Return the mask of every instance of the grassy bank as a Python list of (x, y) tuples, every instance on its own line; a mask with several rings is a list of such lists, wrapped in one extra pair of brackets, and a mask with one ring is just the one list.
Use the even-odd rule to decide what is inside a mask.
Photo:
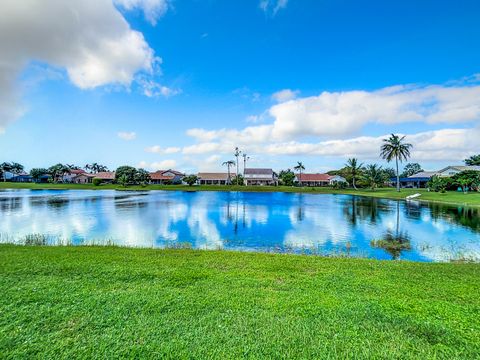
[(480, 299), (479, 294), (480, 264), (434, 264), (327, 258), (300, 256), (182, 250), (164, 250), (86, 247), (28, 247), (0, 245), (0, 354), (6, 358), (71, 358), (110, 357), (223, 358), (419, 358), (477, 358), (480, 353)]
[(240, 191), (263, 192), (277, 192), (327, 194), (351, 194), (381, 198), (396, 199), (405, 199), (406, 196), (418, 193), (423, 195), (417, 200), (426, 201), (439, 202), (457, 205), (472, 206), (480, 206), (480, 193), (476, 192), (471, 192), (467, 194), (452, 191), (444, 193), (429, 192), (424, 189), (404, 189), (399, 193), (395, 189), (391, 188), (378, 189), (374, 191), (367, 189), (354, 190), (350, 189), (338, 190), (327, 187), (307, 188), (309, 187), (265, 186), (217, 186), (213, 185), (207, 186), (167, 185), (149, 185), (145, 187), (137, 186), (130, 186), (126, 188), (115, 184), (107, 184), (99, 186), (95, 186), (92, 184), (45, 184), (0, 182), (0, 189), (81, 189), (96, 190), (105, 189), (128, 190), (150, 190), (191, 191)]

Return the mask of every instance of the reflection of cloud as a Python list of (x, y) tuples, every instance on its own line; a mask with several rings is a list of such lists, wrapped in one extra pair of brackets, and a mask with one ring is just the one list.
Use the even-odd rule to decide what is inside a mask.
[(209, 199), (213, 194), (202, 193), (197, 195), (199, 197), (195, 202), (191, 204), (188, 219), (188, 224), (191, 234), (195, 239), (195, 245), (197, 248), (208, 249), (218, 249), (223, 248), (223, 242), (216, 225), (209, 218), (208, 214)]

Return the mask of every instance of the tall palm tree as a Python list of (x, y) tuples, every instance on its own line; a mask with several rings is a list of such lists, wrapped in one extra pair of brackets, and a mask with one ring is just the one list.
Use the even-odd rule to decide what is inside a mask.
[(230, 168), (231, 166), (235, 166), (235, 161), (231, 160), (229, 160), (222, 163), (223, 166), (227, 166), (228, 175), (227, 179), (227, 183), (230, 184), (231, 184), (231, 177)]
[(359, 163), (357, 158), (349, 158), (345, 166), (346, 171), (352, 176), (352, 185), (355, 190), (357, 190), (356, 185), (356, 178), (359, 174), (363, 165), (363, 163)]
[(235, 150), (234, 155), (236, 158), (236, 182), (237, 186), (239, 184), (238, 179), (239, 181), (239, 161), (238, 159), (241, 153), (242, 153), (237, 146), (236, 148), (235, 146)]
[(301, 186), (301, 179), (302, 171), (306, 169), (305, 168), (302, 162), (297, 162), (297, 164), (294, 168), (294, 170), (298, 171), (299, 173), (299, 182)]
[(400, 190), (399, 160), (401, 163), (403, 160), (407, 161), (410, 156), (410, 150), (413, 145), (408, 143), (404, 143), (405, 136), (400, 137), (399, 135), (392, 134), (388, 139), (383, 139), (383, 144), (381, 147), (381, 157), (389, 162), (395, 159), (396, 167), (396, 177), (397, 182), (396, 186), (398, 193)]

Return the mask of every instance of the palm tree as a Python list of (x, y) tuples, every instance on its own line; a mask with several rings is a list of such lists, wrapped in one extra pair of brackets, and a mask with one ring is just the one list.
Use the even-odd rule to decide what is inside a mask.
[(359, 174), (363, 165), (363, 163), (358, 164), (358, 159), (356, 158), (349, 158), (345, 166), (346, 171), (352, 176), (352, 185), (355, 190), (357, 190), (356, 185), (356, 178)]
[(242, 152), (240, 151), (238, 147), (235, 147), (235, 150), (234, 155), (236, 158), (236, 183), (238, 186), (239, 174), (239, 159), (238, 161), (239, 156)]
[(384, 143), (381, 147), (381, 157), (389, 162), (395, 159), (396, 165), (396, 177), (397, 182), (396, 186), (398, 193), (400, 190), (399, 161), (402, 162), (403, 160), (407, 161), (410, 156), (410, 149), (414, 145), (404, 142), (405, 136), (400, 137), (400, 136), (393, 134), (389, 138), (383, 140)]
[(0, 164), (0, 168), (1, 172), (3, 175), (3, 181), (6, 182), (6, 172), (11, 172), (12, 170), (12, 164), (7, 162), (3, 162), (5, 163)]
[(301, 186), (301, 179), (302, 171), (306, 169), (305, 168), (302, 162), (297, 162), (297, 164), (294, 168), (294, 170), (298, 171), (299, 173), (299, 182)]
[(222, 163), (223, 166), (227, 166), (228, 175), (227, 182), (230, 186), (231, 182), (231, 177), (230, 168), (231, 166), (235, 166), (235, 161), (231, 160), (229, 160)]
[(385, 176), (384, 172), (381, 167), (376, 164), (370, 164), (372, 165), (367, 165), (367, 166), (362, 175), (362, 179), (368, 184), (373, 191), (381, 184), (385, 181)]

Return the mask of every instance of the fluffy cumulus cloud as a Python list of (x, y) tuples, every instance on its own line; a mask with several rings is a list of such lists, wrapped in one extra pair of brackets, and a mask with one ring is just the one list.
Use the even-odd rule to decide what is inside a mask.
[[(132, 29), (111, 0), (84, 0), (80, 1), (46, 0), (41, 1), (31, 0), (3, 0), (0, 6), (0, 129), (4, 129), (6, 125), (22, 114), (17, 78), (23, 69), (32, 61), (44, 63), (56, 68), (64, 69), (72, 83), (83, 90), (110, 84), (114, 84), (128, 87), (134, 79), (137, 72), (151, 74), (155, 68), (155, 63), (159, 61), (141, 33)], [(121, 0), (116, 2), (126, 9), (142, 9), (151, 22), (166, 10), (166, 2), (157, 0)], [(158, 91), (167, 92), (166, 88)]]
[[(225, 129), (209, 130), (200, 128), (188, 129), (187, 134), (197, 143), (183, 148), (183, 153), (189, 155), (215, 153), (230, 154), (235, 146), (240, 146), (251, 154), (288, 155), (317, 155), (333, 157), (357, 156), (363, 159), (378, 159), (378, 153), (382, 140), (388, 133), (378, 137), (362, 136), (365, 125), (378, 124), (388, 125), (395, 132), (395, 126), (402, 123), (422, 123), (424, 128), (430, 126), (433, 130), (407, 134), (409, 142), (414, 143), (413, 158), (426, 161), (458, 161), (478, 151), (480, 135), (480, 88), (477, 77), (469, 77), (467, 81), (451, 83), (445, 85), (425, 86), (403, 85), (371, 91), (326, 92), (316, 96), (303, 98), (289, 99), (272, 106), (268, 111), (273, 121), (269, 124), (248, 126), (242, 129)], [(305, 137), (311, 141), (305, 142)]]
[(451, 124), (478, 121), (480, 117), (480, 85), (466, 86), (429, 86), (425, 87), (407, 86), (397, 86), (371, 91), (324, 92), (317, 96), (297, 99), (274, 105), (269, 110), (270, 115), (275, 119), (272, 128), (272, 137), (283, 140), (296, 138), (302, 136), (341, 136), (354, 134), (358, 132), (368, 123), (395, 124), (407, 122), (424, 122), (430, 124)]
[(129, 141), (136, 139), (136, 133), (134, 132), (118, 132), (117, 135), (120, 139), (124, 140)]

